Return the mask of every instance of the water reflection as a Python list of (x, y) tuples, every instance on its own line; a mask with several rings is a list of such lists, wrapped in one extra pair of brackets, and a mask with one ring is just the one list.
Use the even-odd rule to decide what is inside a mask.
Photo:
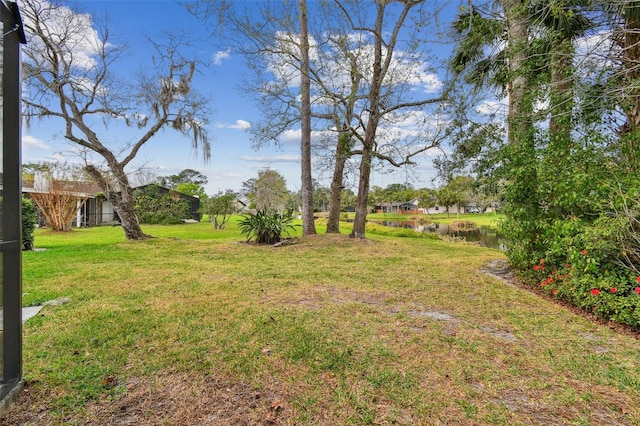
[(448, 225), (432, 223), (426, 224), (422, 224), (418, 221), (376, 221), (378, 224), (391, 227), (412, 229), (418, 232), (429, 232), (447, 236), (463, 238), (469, 242), (477, 242), (482, 246), (502, 250), (506, 249), (503, 238), (494, 229), (487, 227), (479, 227), (471, 229), (460, 229)]

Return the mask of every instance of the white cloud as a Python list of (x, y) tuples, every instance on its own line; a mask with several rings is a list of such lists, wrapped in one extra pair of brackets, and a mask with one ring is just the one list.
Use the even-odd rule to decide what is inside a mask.
[(242, 160), (252, 162), (275, 163), (290, 163), (292, 162), (299, 163), (301, 158), (297, 155), (277, 155), (275, 156), (245, 156), (241, 157)]
[(42, 141), (33, 136), (29, 135), (26, 135), (22, 137), (22, 141), (24, 145), (33, 148), (43, 150), (49, 150), (50, 146), (46, 144)]
[[(52, 40), (54, 44), (66, 46), (68, 50), (61, 53), (71, 65), (88, 71), (98, 65), (95, 58), (105, 46), (97, 30), (93, 28), (93, 20), (91, 15), (77, 13), (65, 6), (52, 6), (49, 2), (43, 0), (39, 2), (39, 24)], [(29, 28), (34, 26), (33, 18), (30, 14), (29, 8), (25, 8), (22, 15), (29, 43), (36, 46), (34, 50), (43, 50), (44, 46), (42, 41), (37, 37), (29, 35)]]
[(299, 143), (301, 139), (301, 135), (302, 135), (301, 129), (291, 129), (284, 131), (280, 138), (280, 141), (284, 143), (288, 143), (295, 142)]
[(251, 128), (251, 124), (248, 122), (244, 120), (239, 119), (235, 122), (237, 123), (228, 127), (234, 129), (246, 130), (250, 128)]
[(52, 155), (47, 157), (47, 161), (48, 160), (59, 162), (64, 162), (68, 159), (60, 153), (58, 152), (57, 152)]
[[(421, 56), (397, 49), (392, 55), (392, 61), (384, 84), (388, 85), (400, 83), (406, 83), (417, 88), (421, 87), (425, 92), (430, 93), (440, 91), (444, 85), (440, 78), (431, 69), (428, 63)], [(322, 62), (323, 83), (331, 88), (349, 90), (351, 78), (351, 66), (338, 46), (320, 46), (312, 36), (309, 41), (310, 47), (309, 53), (311, 62), (318, 61)], [(281, 32), (277, 32), (276, 37), (277, 51), (290, 53), (267, 54), (266, 58), (268, 62), (267, 67), (277, 81), (274, 85), (279, 86), (283, 83), (290, 88), (300, 86), (300, 74), (297, 61), (290, 56), (298, 56), (298, 36)], [(366, 42), (361, 34), (351, 34), (347, 36), (351, 46), (349, 54), (353, 56), (362, 70), (369, 70), (373, 68), (374, 46)], [(388, 53), (384, 49), (383, 56)]]
[(216, 123), (215, 127), (218, 128), (238, 129), (239, 130), (247, 130), (251, 128), (251, 124), (247, 121), (240, 119), (238, 119), (234, 124)]
[(485, 100), (478, 105), (475, 110), (478, 114), (485, 115), (506, 115), (507, 107), (506, 103), (502, 101), (494, 100)]
[(224, 60), (229, 58), (231, 54), (231, 51), (232, 50), (228, 49), (224, 51), (217, 51), (213, 56), (213, 61), (214, 65), (221, 65)]
[(610, 52), (613, 34), (608, 31), (605, 32), (599, 32), (582, 37), (575, 41), (576, 57), (579, 58), (589, 55), (594, 54), (605, 58)]

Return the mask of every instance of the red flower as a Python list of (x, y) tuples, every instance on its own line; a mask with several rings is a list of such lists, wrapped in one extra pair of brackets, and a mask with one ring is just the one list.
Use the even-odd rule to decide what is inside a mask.
[(544, 259), (541, 258), (539, 261), (539, 264), (542, 265), (544, 264)]
[(538, 265), (534, 265), (533, 270), (535, 271), (544, 270), (544, 266), (537, 264)]
[(617, 292), (617, 288), (613, 287), (610, 289), (611, 294), (612, 293), (616, 293)]
[(570, 264), (569, 263), (565, 263), (565, 267), (568, 268), (570, 268)]
[(555, 295), (559, 292), (558, 291), (557, 289), (553, 289), (552, 292), (553, 295)]
[(638, 294), (640, 294), (640, 287), (637, 287), (633, 290)]
[(583, 249), (583, 250), (580, 251), (581, 256), (582, 255), (586, 255), (587, 253), (587, 251)]
[(639, 282), (640, 284), (640, 276), (639, 276), (636, 278), (637, 282)]
[(596, 296), (600, 294), (600, 290), (598, 289), (593, 289), (589, 292), (591, 292), (591, 294)]

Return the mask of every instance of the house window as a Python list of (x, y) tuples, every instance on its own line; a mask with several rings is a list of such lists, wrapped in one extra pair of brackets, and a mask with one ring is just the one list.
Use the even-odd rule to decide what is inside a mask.
[(17, 4), (12, 2), (1, 1), (0, 6), (0, 30), (3, 36), (0, 40), (0, 123), (0, 147), (2, 154), (0, 169), (1, 182), (0, 193), (0, 311), (3, 326), (0, 335), (1, 360), (0, 365), (0, 400), (5, 401), (6, 397), (22, 385), (22, 335), (21, 312), (21, 285), (22, 267), (21, 244), (21, 221), (20, 130), (21, 126), (20, 61), (20, 46), (25, 40)]

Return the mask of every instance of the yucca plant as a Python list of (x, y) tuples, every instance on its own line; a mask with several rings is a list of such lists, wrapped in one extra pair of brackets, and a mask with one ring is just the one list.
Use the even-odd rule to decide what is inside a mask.
[(287, 214), (282, 214), (265, 210), (259, 210), (254, 214), (245, 216), (239, 223), (239, 227), (242, 233), (247, 237), (247, 241), (255, 240), (257, 244), (274, 244), (281, 241), (282, 235), (285, 232), (288, 236), (290, 231), (294, 229), (291, 223), (293, 219), (291, 215)]

